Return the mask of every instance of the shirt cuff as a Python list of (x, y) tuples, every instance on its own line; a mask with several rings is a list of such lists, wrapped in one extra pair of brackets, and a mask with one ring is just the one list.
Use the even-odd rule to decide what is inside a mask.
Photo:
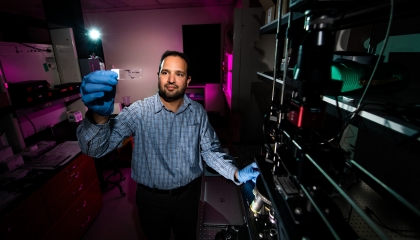
[(237, 185), (243, 184), (237, 180), (235, 176), (235, 172), (238, 171), (240, 171), (235, 167), (231, 173), (229, 173), (229, 176), (231, 176), (231, 180)]

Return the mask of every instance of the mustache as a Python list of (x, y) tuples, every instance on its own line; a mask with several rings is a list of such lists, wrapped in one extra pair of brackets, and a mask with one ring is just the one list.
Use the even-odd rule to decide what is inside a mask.
[(173, 87), (178, 88), (178, 86), (174, 84), (166, 84), (165, 87)]

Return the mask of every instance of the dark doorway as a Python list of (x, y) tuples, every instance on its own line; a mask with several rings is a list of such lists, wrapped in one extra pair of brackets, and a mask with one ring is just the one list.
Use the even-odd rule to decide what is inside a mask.
[(183, 46), (184, 52), (189, 58), (190, 62), (189, 71), (192, 78), (191, 84), (216, 83), (221, 83), (221, 66), (220, 62), (221, 50), (221, 24), (203, 24), (199, 25), (182, 25), (183, 35)]

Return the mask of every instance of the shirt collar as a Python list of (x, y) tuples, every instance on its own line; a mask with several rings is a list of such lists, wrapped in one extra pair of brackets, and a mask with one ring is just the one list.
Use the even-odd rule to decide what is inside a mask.
[[(156, 113), (160, 112), (164, 107), (165, 109), (164, 103), (163, 105), (162, 101), (159, 96), (159, 93), (156, 93), (154, 103), (155, 101), (154, 108), (154, 112)], [(180, 107), (178, 111), (178, 113), (180, 113), (186, 110), (191, 104), (191, 99), (189, 98), (184, 94), (183, 99), (183, 103)], [(190, 111), (192, 111), (191, 108)]]

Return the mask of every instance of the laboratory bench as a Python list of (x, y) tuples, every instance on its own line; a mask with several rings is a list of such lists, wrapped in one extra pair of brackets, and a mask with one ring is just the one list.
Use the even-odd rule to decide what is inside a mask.
[[(29, 171), (23, 177), (9, 178), (2, 173), (0, 181), (0, 239), (79, 239), (93, 222), (103, 206), (102, 195), (93, 158), (83, 154), (79, 153), (66, 163), (53, 169), (32, 169), (30, 160), (18, 169)], [(75, 137), (75, 129), (77, 125), (66, 121), (56, 128), (57, 145), (68, 140), (73, 141)], [(47, 140), (51, 140), (49, 135), (44, 133), (25, 140), (28, 147), (43, 137)]]

